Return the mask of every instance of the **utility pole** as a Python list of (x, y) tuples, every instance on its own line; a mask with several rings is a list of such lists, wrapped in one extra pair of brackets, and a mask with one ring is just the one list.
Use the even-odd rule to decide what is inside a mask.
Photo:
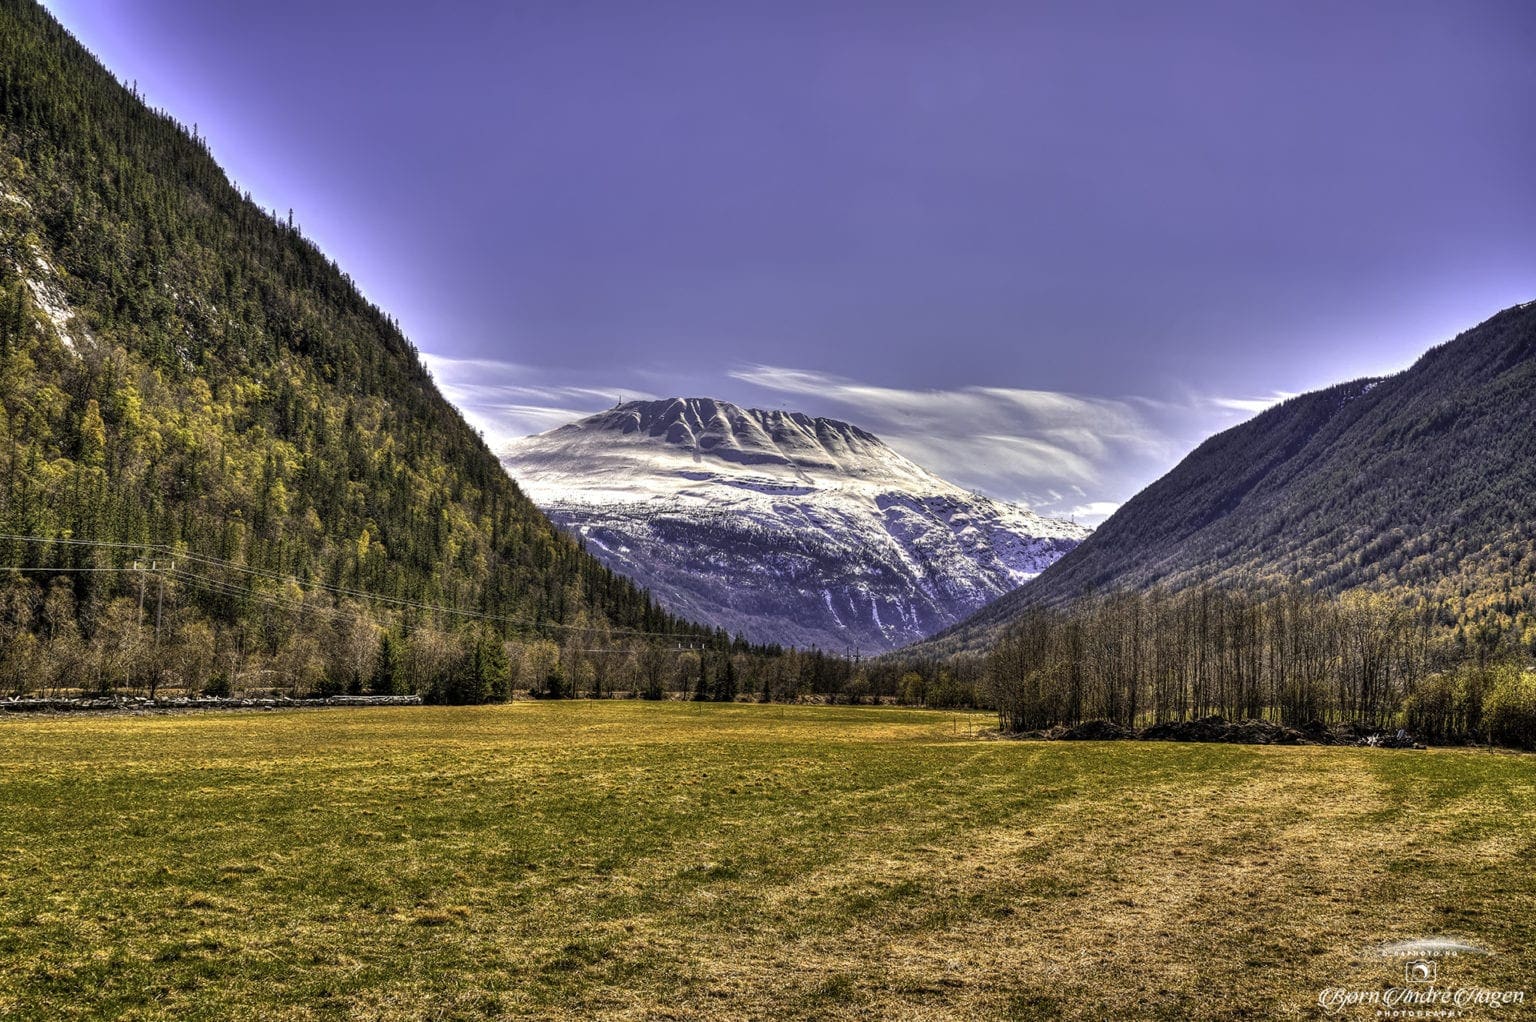
[(167, 571), (174, 570), (174, 561), (168, 562), (168, 567), (160, 569), (159, 562), (155, 561), (151, 566), (159, 573), (159, 587), (157, 597), (154, 652), (155, 672), (152, 676), (150, 690), (153, 699), (158, 687), (157, 677), (160, 661), (159, 655), (161, 628), (163, 617), (164, 589), (165, 575)]
[[(159, 586), (157, 600), (155, 627), (155, 650), (158, 658), (163, 611), (164, 585), (164, 573), (159, 571)], [(158, 562), (154, 562), (156, 568), (158, 569)]]
[[(138, 605), (138, 614), (135, 641), (136, 648), (142, 645), (144, 609), (146, 580), (142, 561), (136, 560), (133, 563), (133, 569), (139, 573), (140, 579), (140, 589)], [(135, 664), (135, 674), (139, 665)], [(143, 679), (136, 679), (136, 687), (138, 681)]]

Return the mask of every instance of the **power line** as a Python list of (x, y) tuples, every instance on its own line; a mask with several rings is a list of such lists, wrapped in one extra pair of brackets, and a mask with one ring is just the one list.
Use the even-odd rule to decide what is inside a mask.
[[(548, 628), (579, 632), (592, 630), (590, 626), (568, 624), (550, 621), (540, 621), (426, 603), (315, 581), (300, 583), (295, 576), (235, 563), (219, 558), (185, 552), (176, 554), (186, 560), (280, 582), (293, 581), (310, 589), (316, 589), (340, 595), (351, 596), (400, 607), (479, 620), (523, 626), (535, 629)], [(676, 632), (659, 632), (620, 627), (609, 629), (622, 634), (645, 637), (676, 638)], [(168, 552), (171, 548), (157, 547)]]
[(141, 570), (133, 567), (55, 567), (0, 566), (0, 572), (39, 573), (55, 574), (60, 573), (90, 573), (95, 572), (118, 573), (129, 573)]
[(0, 540), (6, 540), (48, 545), (54, 544), (112, 548), (136, 551), (147, 551), (153, 549), (170, 550), (165, 547), (158, 547), (153, 544), (132, 544), (115, 542), (77, 539), (70, 537), (42, 537), (0, 533)]
[(214, 594), (244, 599), (276, 609), (292, 611), (297, 613), (307, 611), (337, 617), (345, 612), (340, 609), (296, 602), (234, 585), (177, 570), (171, 573), (175, 580)]

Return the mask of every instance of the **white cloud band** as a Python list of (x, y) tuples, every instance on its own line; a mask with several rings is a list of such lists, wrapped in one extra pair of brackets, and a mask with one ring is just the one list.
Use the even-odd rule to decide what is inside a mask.
[(878, 386), (815, 370), (752, 363), (711, 377), (688, 378), (626, 371), (644, 386), (612, 386), (608, 373), (554, 369), (490, 359), (458, 359), (422, 355), (441, 391), (497, 449), (511, 439), (552, 429), (626, 400), (679, 396), (715, 396), (765, 408), (786, 405), (794, 410), (843, 418), (874, 433), (915, 462), (956, 483), (1003, 498), (1023, 502), (1041, 512), (1095, 525), (1141, 488), (1165, 472), (1200, 438), (1288, 397), (1241, 399), (1190, 396), (1179, 402), (1133, 396), (1118, 398), (1035, 389), (981, 386), (929, 389)]

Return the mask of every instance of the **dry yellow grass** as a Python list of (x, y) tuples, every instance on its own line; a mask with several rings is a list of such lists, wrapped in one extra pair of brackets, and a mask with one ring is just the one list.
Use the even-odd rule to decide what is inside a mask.
[(913, 711), (592, 703), (0, 722), (0, 1017), (305, 1019), (654, 1018), (1313, 1018), (1321, 987), (1401, 985), (1401, 965), (1374, 952), (1387, 941), (1449, 935), (1499, 953), (1443, 963), (1447, 981), (1532, 991), (1536, 759), (1476, 752), (976, 741), (947, 716)]

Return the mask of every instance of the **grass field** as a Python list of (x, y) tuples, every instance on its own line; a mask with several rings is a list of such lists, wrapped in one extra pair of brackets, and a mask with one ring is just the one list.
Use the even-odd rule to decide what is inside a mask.
[[(1388, 941), (1449, 935), (1498, 952), (1442, 962), (1441, 982), (1536, 991), (1536, 757), (1478, 752), (987, 741), (966, 737), (948, 715), (875, 709), (585, 702), (478, 707), (0, 720), (0, 1017), (220, 1019), (743, 1018), (1317, 1018), (1320, 988), (1402, 985), (1402, 966), (1373, 950)], [(1525, 1018), (1529, 1004), (1464, 1017)]]

